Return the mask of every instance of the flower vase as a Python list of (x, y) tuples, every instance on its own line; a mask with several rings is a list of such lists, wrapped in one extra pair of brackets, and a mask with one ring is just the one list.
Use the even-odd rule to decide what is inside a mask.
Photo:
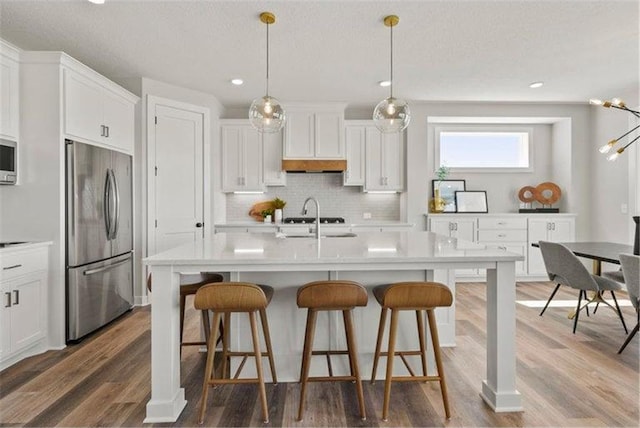
[(281, 209), (275, 209), (274, 214), (274, 222), (277, 224), (282, 223), (283, 217), (283, 210)]
[(432, 200), (430, 202), (430, 212), (435, 213), (440, 213), (444, 212), (444, 211), (446, 204), (445, 200), (440, 197), (440, 192), (439, 188), (435, 188), (437, 189), (434, 189), (434, 196)]

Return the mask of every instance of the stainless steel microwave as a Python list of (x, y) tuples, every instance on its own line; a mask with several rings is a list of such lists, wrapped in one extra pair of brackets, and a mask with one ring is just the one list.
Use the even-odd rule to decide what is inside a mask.
[(17, 142), (0, 138), (0, 184), (15, 184), (17, 176)]

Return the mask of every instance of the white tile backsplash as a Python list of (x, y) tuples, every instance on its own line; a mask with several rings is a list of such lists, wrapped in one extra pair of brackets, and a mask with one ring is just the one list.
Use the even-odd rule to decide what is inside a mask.
[[(320, 204), (320, 214), (324, 217), (344, 217), (348, 223), (363, 223), (363, 213), (371, 213), (371, 221), (400, 221), (400, 194), (379, 194), (363, 193), (360, 187), (343, 186), (343, 176), (339, 173), (288, 173), (286, 187), (268, 187), (265, 194), (227, 194), (227, 222), (251, 220), (247, 213), (255, 202), (270, 200), (278, 197), (287, 202), (284, 212), (284, 217), (297, 217), (301, 215), (301, 210), (305, 199), (310, 196), (314, 196)], [(315, 216), (315, 207), (311, 205), (308, 209), (308, 216)]]

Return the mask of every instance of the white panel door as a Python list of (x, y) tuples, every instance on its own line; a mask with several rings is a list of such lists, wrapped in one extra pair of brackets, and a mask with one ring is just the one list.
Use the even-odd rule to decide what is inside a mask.
[(203, 125), (203, 114), (166, 105), (156, 104), (155, 109), (156, 120), (155, 129), (155, 186), (155, 221), (155, 237), (155, 246), (149, 245), (149, 254), (151, 255), (196, 239), (204, 235), (203, 218), (203, 147), (204, 142)]

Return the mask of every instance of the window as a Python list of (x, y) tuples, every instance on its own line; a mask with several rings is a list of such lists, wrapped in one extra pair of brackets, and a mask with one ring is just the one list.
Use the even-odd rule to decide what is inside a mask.
[(435, 129), (436, 139), (436, 166), (443, 165), (455, 170), (463, 170), (473, 172), (529, 172), (533, 170), (532, 159), (532, 146), (531, 142), (532, 128), (495, 125), (440, 126)]

